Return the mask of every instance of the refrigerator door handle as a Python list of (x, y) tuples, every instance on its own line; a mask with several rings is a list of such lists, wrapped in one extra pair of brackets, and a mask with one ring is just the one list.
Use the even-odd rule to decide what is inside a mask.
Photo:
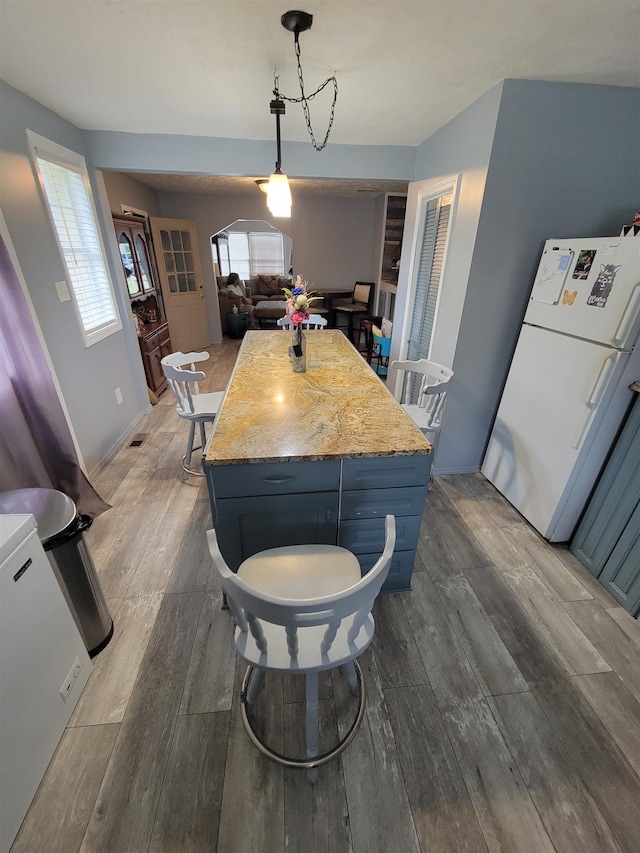
[(611, 340), (612, 345), (618, 347), (623, 346), (626, 339), (632, 327), (633, 322), (637, 314), (640, 307), (640, 281), (632, 289), (627, 303), (615, 332)]
[(609, 353), (602, 362), (599, 372), (588, 399), (585, 401), (586, 411), (577, 429), (572, 441), (572, 447), (578, 450), (590, 420), (601, 399), (607, 384), (612, 374), (619, 356), (619, 351), (615, 350)]

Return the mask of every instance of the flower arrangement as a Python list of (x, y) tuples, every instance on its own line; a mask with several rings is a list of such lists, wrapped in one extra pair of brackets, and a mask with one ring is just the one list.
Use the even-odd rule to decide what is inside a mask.
[(309, 310), (312, 303), (321, 297), (313, 296), (308, 284), (299, 274), (296, 278), (295, 285), (292, 289), (282, 288), (287, 298), (287, 305), (286, 312), (290, 317), (293, 325), (297, 326), (309, 319)]

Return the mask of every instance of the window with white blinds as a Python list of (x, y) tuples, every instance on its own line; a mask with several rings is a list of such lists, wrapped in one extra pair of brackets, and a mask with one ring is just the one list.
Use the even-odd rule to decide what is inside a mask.
[[(413, 360), (429, 357), (430, 347), (443, 268), (444, 256), (451, 212), (452, 196), (449, 195), (430, 200), (427, 205), (420, 256), (418, 265), (415, 294), (407, 353), (407, 358)], [(411, 402), (417, 402), (418, 387), (410, 389)]]
[(243, 281), (250, 278), (251, 270), (248, 234), (245, 232), (231, 232), (228, 234), (229, 260), (229, 272), (236, 272)]
[(284, 275), (284, 242), (282, 233), (262, 232), (228, 232), (229, 259), (230, 271), (237, 272), (242, 280), (248, 279), (251, 275), (262, 274)]
[(250, 232), (249, 237), (249, 242), (252, 274), (264, 273), (278, 275), (284, 275), (284, 248), (283, 235), (279, 233), (270, 233)]
[(34, 134), (28, 133), (35, 162), (68, 275), (68, 280), (81, 325), (86, 346), (90, 346), (122, 328), (97, 222), (84, 158)]

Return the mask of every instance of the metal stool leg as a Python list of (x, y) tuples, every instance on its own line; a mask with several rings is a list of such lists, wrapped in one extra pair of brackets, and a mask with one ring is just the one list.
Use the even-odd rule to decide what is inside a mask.
[[(307, 757), (311, 762), (318, 756), (319, 728), (318, 685), (318, 672), (313, 672), (306, 675), (306, 735)], [(307, 776), (308, 780), (312, 785), (318, 781), (319, 775), (318, 767), (312, 767), (307, 770)]]
[[(244, 727), (250, 739), (256, 748), (266, 757), (283, 766), (292, 768), (305, 769), (310, 771), (327, 763), (342, 753), (352, 742), (362, 722), (364, 715), (366, 699), (366, 694), (362, 671), (356, 658), (353, 663), (357, 676), (359, 700), (356, 716), (349, 730), (343, 739), (331, 750), (311, 758), (301, 759), (290, 758), (279, 753), (269, 747), (256, 733), (252, 727), (248, 715), (247, 709), (249, 704), (248, 697), (249, 692), (253, 693), (251, 682), (254, 668), (250, 666), (246, 670), (241, 689), (241, 714)], [(317, 673), (313, 673), (316, 679), (316, 711), (310, 715), (316, 719), (316, 738), (317, 734)], [(309, 732), (309, 716), (307, 716), (307, 732)], [(309, 781), (314, 782), (310, 774)], [(317, 741), (315, 748), (317, 754)]]
[(182, 467), (185, 472), (195, 476), (204, 476), (204, 472), (198, 471), (191, 468), (191, 457), (194, 450), (204, 449), (206, 442), (205, 422), (199, 421), (201, 441), (201, 445), (194, 447), (194, 442), (196, 422), (192, 421), (190, 425), (187, 447), (187, 451), (182, 460)]

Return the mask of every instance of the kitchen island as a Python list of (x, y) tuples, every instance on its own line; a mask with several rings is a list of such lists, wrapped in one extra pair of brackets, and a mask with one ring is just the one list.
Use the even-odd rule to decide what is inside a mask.
[(369, 570), (380, 554), (384, 543), (384, 516), (390, 512), (396, 517), (397, 541), (385, 591), (409, 589), (432, 459), (431, 447), (367, 363), (340, 331), (306, 331), (307, 373), (293, 373), (289, 360), (290, 333), (279, 331), (250, 331), (245, 337), (205, 454), (204, 463), (214, 522), (223, 556), (234, 571), (248, 556), (270, 547), (308, 543), (339, 544), (357, 554), (363, 573)]

